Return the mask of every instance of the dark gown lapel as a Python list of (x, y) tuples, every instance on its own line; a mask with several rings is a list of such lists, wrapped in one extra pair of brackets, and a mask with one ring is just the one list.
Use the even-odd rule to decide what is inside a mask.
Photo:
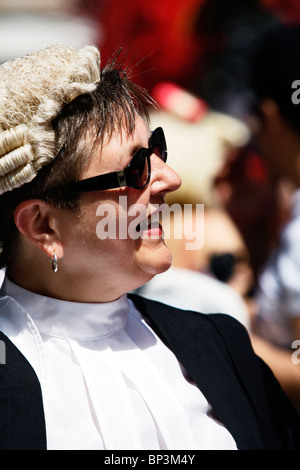
[[(217, 416), (233, 436), (239, 449), (263, 449), (264, 445), (254, 407), (248, 397), (242, 381), (226, 345), (217, 329), (210, 320), (208, 315), (174, 309), (158, 302), (151, 301), (135, 296), (130, 296), (140, 311), (150, 323), (154, 330), (170, 348), (209, 402)], [(247, 368), (247, 363), (243, 366)]]
[(32, 367), (26, 359), (6, 336), (0, 332), (0, 339), (5, 345), (5, 362), (0, 365), (0, 450), (46, 450), (46, 431), (41, 389), (38, 379)]

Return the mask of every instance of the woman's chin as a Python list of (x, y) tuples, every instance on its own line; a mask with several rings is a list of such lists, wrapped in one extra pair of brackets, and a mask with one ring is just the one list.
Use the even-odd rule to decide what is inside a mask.
[(164, 243), (159, 249), (153, 250), (153, 249), (148, 253), (144, 257), (140, 265), (145, 273), (147, 273), (153, 277), (154, 275), (162, 273), (168, 270), (172, 263), (172, 256), (171, 252), (167, 246)]

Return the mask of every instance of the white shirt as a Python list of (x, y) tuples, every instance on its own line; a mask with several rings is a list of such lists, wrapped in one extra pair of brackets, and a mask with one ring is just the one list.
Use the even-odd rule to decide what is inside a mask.
[(256, 295), (256, 299), (258, 307), (258, 312), (257, 323), (260, 334), (269, 341), (278, 346), (290, 349), (294, 339), (298, 339), (292, 335), (290, 317), (300, 317), (300, 189), (293, 195), (293, 208), (290, 220), (281, 232), (279, 247), (271, 255), (259, 278), (259, 288)]
[(125, 295), (113, 302), (98, 304), (87, 304), (68, 302), (37, 295), (16, 286), (6, 278), (2, 287), (0, 302), (0, 329), (11, 339), (33, 366), (41, 383), (46, 422), (48, 449), (105, 449), (109, 450), (170, 449), (236, 449), (236, 445), (231, 435), (213, 415), (212, 409), (198, 388), (187, 380), (175, 356), (160, 340), (144, 321), (132, 302)]

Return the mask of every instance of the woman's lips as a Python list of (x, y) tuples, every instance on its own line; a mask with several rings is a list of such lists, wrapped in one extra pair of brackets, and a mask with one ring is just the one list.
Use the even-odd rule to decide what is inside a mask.
[(139, 232), (140, 236), (140, 238), (149, 238), (153, 239), (162, 238), (163, 236), (163, 230), (162, 226), (160, 222), (161, 215), (161, 211), (156, 211), (149, 216), (137, 226), (137, 232)]

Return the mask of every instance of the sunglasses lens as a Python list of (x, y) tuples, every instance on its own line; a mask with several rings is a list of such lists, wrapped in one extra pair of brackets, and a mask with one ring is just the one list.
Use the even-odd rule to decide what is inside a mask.
[(165, 162), (167, 158), (167, 153), (166, 144), (162, 128), (157, 128), (152, 134), (149, 141), (149, 149), (143, 148), (139, 149), (135, 154), (130, 164), (130, 178), (132, 187), (139, 188), (143, 188), (149, 183), (150, 177), (150, 164), (149, 160), (152, 153), (156, 154), (159, 158)]
[(162, 128), (157, 128), (153, 133), (150, 140), (150, 145), (153, 149), (153, 153), (159, 157), (162, 161), (166, 162), (167, 158), (167, 150), (165, 138)]
[(136, 186), (136, 187), (141, 188), (147, 185), (149, 178), (149, 173), (148, 160), (147, 158), (145, 149), (140, 149), (135, 155), (131, 163), (131, 169), (133, 180)]

